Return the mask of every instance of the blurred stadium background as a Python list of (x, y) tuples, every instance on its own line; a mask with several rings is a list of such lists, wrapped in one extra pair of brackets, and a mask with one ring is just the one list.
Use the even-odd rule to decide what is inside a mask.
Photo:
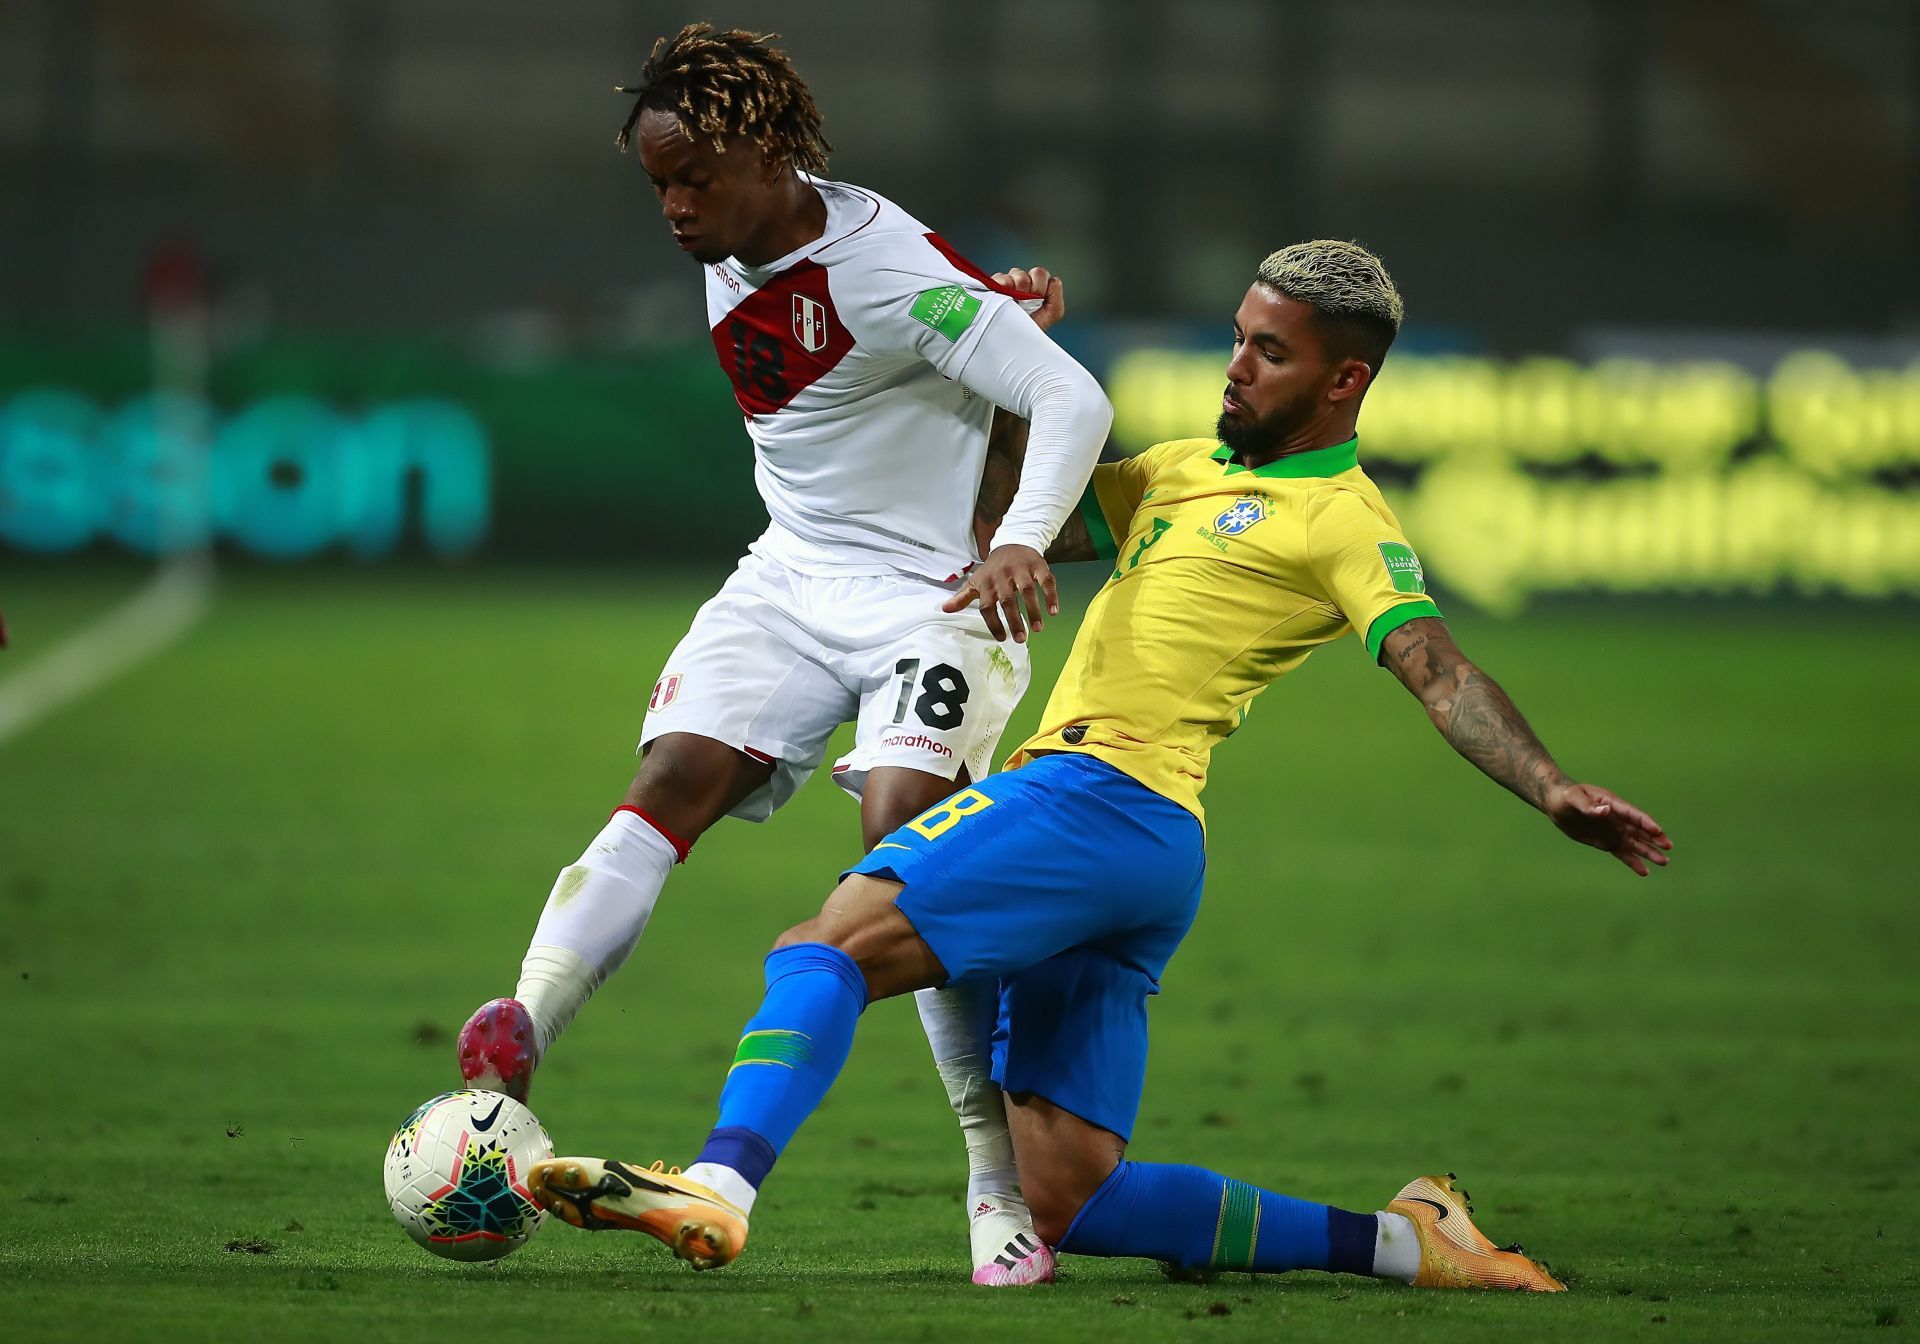
[[(648, 686), (693, 609), (762, 525), (746, 440), (705, 332), (698, 276), (668, 245), (646, 179), (612, 142), (651, 39), (697, 17), (778, 33), (822, 105), (837, 175), (876, 187), (992, 269), (1041, 261), (1067, 278), (1070, 316), (1057, 334), (1108, 386), (1119, 453), (1210, 426), (1231, 310), (1264, 252), (1305, 236), (1359, 238), (1387, 259), (1411, 318), (1362, 419), (1362, 452), (1419, 545), (1439, 601), (1571, 764), (1650, 806), (1680, 837), (1679, 867), (1657, 891), (1583, 864), (1429, 742), (1417, 712), (1335, 650), (1267, 702), (1223, 762), (1214, 808), (1216, 901), (1156, 1013), (1180, 1057), (1155, 1067), (1156, 1156), (1238, 1153), (1243, 1167), (1351, 1201), (1361, 1180), (1400, 1180), (1387, 1073), (1407, 1067), (1460, 1139), (1417, 1158), (1490, 1167), (1586, 1270), (1590, 1338), (1667, 1325), (1758, 1339), (1911, 1319), (1916, 1274), (1871, 1228), (1912, 1193), (1913, 989), (1911, 678), (1920, 578), (1920, 7), (1909, 0), (1180, 0), (929, 0), (685, 8), (600, 0), (10, 0), (0, 7), (0, 603), (0, 993), (32, 1028), (0, 1042), (8, 1132), (79, 1164), (133, 1112), (152, 1163), (124, 1187), (179, 1215), (112, 1227), (43, 1162), (1, 1179), (0, 1288), (48, 1336), (103, 1274), (145, 1318), (184, 1332), (344, 1291), (313, 1328), (398, 1336), (461, 1310), (382, 1223), (371, 1172), (385, 1129), (450, 1071), (444, 1032), (506, 983), (546, 884), (626, 778)], [(821, 787), (763, 831), (722, 828), (603, 1011), (587, 1011), (540, 1112), (557, 1134), (621, 1142), (611, 1102), (697, 1138), (714, 1060), (751, 1004), (759, 948), (812, 899), (852, 841), (851, 813)], [(851, 1155), (888, 1172), (858, 1201), (907, 1222), (926, 1265), (952, 1251), (952, 1144), (908, 1014), (877, 1021), (850, 1084), (874, 1111)], [(802, 1282), (834, 1244), (825, 1221), (773, 1243), (783, 1280), (728, 1290), (797, 1329), (913, 1331)], [(1387, 1044), (1434, 938), (1452, 947), (1464, 1027)], [(1405, 1303), (1317, 1290), (1291, 1299), (1302, 1338)], [(678, 993), (713, 995), (698, 1032), (659, 1050), (632, 1035)], [(1525, 1317), (1448, 1307), (1421, 1337), (1537, 1337)], [(1266, 848), (1331, 801), (1348, 826), (1294, 838), (1299, 890), (1274, 891)], [(226, 1237), (274, 1240), (288, 1278), (236, 1280)], [(1179, 1299), (1103, 1266), (1101, 1296), (1179, 1314)], [(797, 1149), (795, 1185), (829, 1191), (847, 1152)], [(558, 1234), (499, 1272), (494, 1307), (538, 1274)], [(671, 1075), (671, 1098), (593, 1065), (637, 1058)], [(1275, 1039), (1217, 1054), (1226, 1022), (1284, 1022)], [(1279, 1306), (1231, 1296), (1236, 1328), (1277, 1329)], [(875, 1256), (877, 1282), (945, 1285), (938, 1273)], [(1019, 1307), (1032, 1329), (1087, 1328), (1066, 1305)], [(1285, 952), (1280, 976), (1235, 944), (1250, 933)], [(700, 1308), (627, 1299), (628, 1323)], [(159, 1071), (169, 1079), (132, 1104), (117, 1085)], [(1056, 668), (1068, 635), (1048, 630), (1038, 669)], [(1631, 1174), (1651, 1205), (1597, 1189)], [(691, 983), (674, 949), (718, 964)]]

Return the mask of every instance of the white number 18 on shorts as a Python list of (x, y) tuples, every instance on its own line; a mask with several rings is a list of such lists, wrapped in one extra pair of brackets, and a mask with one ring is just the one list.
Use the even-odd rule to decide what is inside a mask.
[(855, 723), (855, 747), (834, 765), (833, 778), (858, 797), (872, 769), (899, 766), (954, 779), (963, 767), (976, 780), (991, 772), (1000, 737), (1030, 678), (1025, 646), (994, 641), (975, 609), (949, 615), (939, 610), (953, 588), (904, 575), (829, 578), (799, 573), (762, 554), (749, 554), (715, 597), (702, 606), (653, 689), (640, 744), (669, 733), (691, 733), (721, 741), (774, 766), (773, 779), (732, 814), (764, 821), (823, 763), (831, 735), (842, 723)]

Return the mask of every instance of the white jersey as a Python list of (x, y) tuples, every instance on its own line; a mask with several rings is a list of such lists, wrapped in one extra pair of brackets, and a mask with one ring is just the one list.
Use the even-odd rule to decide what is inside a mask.
[(756, 484), (773, 524), (753, 548), (805, 573), (846, 576), (902, 572), (940, 581), (955, 579), (979, 558), (971, 527), (994, 405), (965, 387), (962, 376), (983, 332), (1019, 297), (1000, 287), (904, 210), (859, 186), (807, 177), (827, 205), (827, 224), (820, 238), (762, 268), (731, 259), (706, 267), (706, 292), (713, 339), (754, 443)]

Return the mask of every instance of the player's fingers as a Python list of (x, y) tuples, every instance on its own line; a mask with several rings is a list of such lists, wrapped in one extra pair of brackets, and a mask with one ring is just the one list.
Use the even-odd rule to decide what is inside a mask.
[(1652, 835), (1664, 835), (1664, 830), (1651, 815), (1627, 801), (1604, 790), (1595, 789), (1596, 801), (1606, 807), (1611, 814), (1642, 832)]
[(949, 613), (959, 612), (975, 601), (979, 595), (972, 581), (968, 580), (942, 605), (942, 610)]
[(1027, 636), (1027, 630), (1020, 603), (1018, 591), (1016, 590), (1000, 601), (999, 608), (1003, 614), (1007, 627), (1015, 643), (1024, 643)]
[(1049, 568), (1044, 577), (1042, 585), (1046, 602), (1046, 608), (1049, 615), (1058, 615), (1060, 609), (1058, 597), (1057, 580)]
[(1029, 286), (1034, 294), (1045, 295), (1049, 293), (1054, 278), (1045, 266), (1036, 266), (1027, 272)]
[(1652, 864), (1663, 867), (1668, 866), (1671, 862), (1666, 850), (1651, 842), (1636, 838), (1633, 842), (1634, 847), (1641, 856)]
[(1637, 855), (1622, 851), (1617, 851), (1615, 856), (1638, 876), (1645, 877), (1649, 875), (1647, 866)]
[(1008, 284), (1014, 289), (1030, 293), (1035, 291), (1030, 272), (1020, 267), (1012, 267), (1008, 273)]
[(1018, 591), (1024, 608), (1027, 621), (1033, 631), (1038, 632), (1043, 628), (1044, 618), (1044, 610), (1041, 593), (1037, 583), (1029, 578), (1028, 583)]
[(997, 642), (1004, 642), (1008, 636), (997, 606), (987, 601), (981, 601), (979, 611), (991, 635)]

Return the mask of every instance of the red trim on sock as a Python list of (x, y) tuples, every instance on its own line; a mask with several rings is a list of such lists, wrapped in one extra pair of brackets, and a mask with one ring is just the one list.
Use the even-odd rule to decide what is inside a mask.
[(611, 815), (616, 815), (621, 812), (633, 813), (662, 836), (676, 852), (677, 862), (684, 863), (690, 854), (691, 844), (684, 841), (667, 828), (658, 820), (641, 808), (631, 805), (620, 805)]

